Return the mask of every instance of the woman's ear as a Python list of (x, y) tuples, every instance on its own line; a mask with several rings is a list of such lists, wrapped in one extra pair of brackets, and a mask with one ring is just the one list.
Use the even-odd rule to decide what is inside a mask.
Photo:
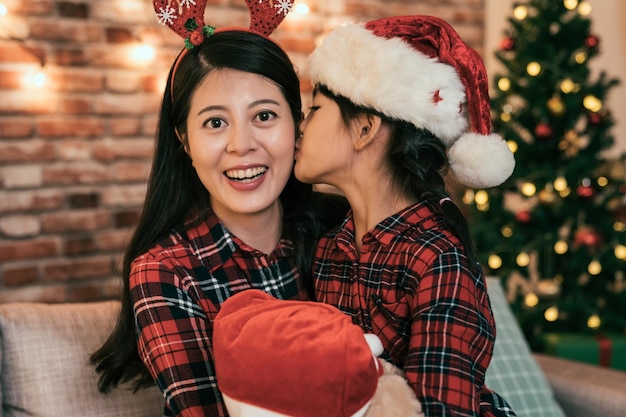
[(356, 151), (360, 151), (369, 145), (381, 132), (381, 127), (384, 125), (380, 116), (365, 113), (361, 113), (354, 121), (355, 133), (353, 141), (353, 146)]
[(178, 139), (181, 143), (186, 153), (189, 154), (189, 150), (188, 141), (186, 133), (182, 133), (182, 135), (179, 131), (178, 128), (175, 128), (175, 133)]

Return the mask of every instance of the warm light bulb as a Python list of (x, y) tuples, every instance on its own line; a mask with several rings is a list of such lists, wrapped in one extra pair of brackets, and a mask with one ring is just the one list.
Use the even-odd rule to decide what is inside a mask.
[(617, 245), (614, 249), (614, 251), (615, 257), (621, 260), (626, 260), (626, 246), (622, 245)]
[(595, 260), (593, 260), (593, 261), (589, 263), (587, 270), (588, 270), (589, 274), (594, 275), (599, 275), (602, 271), (602, 266), (599, 261)]
[(554, 182), (553, 184), (554, 188), (557, 192), (560, 192), (566, 190), (568, 186), (566, 179), (563, 177), (558, 177)]
[(150, 62), (154, 59), (155, 55), (155, 51), (153, 47), (149, 45), (143, 44), (137, 44), (130, 49), (129, 54), (129, 58), (134, 62), (138, 64), (146, 64)]
[(521, 267), (525, 267), (529, 265), (530, 263), (530, 258), (529, 254), (525, 252), (522, 252), (517, 255), (516, 260), (517, 265)]
[(503, 112), (500, 117), (501, 120), (506, 123), (510, 122), (512, 118), (511, 114), (507, 112)]
[(571, 10), (575, 10), (578, 5), (578, 0), (564, 0), (564, 5), (566, 9)]
[(36, 73), (33, 78), (33, 84), (37, 87), (42, 87), (45, 85), (46, 81), (46, 74), (40, 71)]
[(601, 324), (601, 320), (598, 316), (594, 314), (595, 315), (590, 316), (587, 322), (587, 326), (592, 329), (596, 329), (600, 328)]
[(7, 13), (7, 7), (2, 3), (0, 3), (0, 16), (5, 16)]
[(299, 15), (307, 15), (310, 11), (309, 7), (308, 5), (303, 3), (298, 3), (300, 4), (296, 4), (294, 8), (294, 12)]
[(526, 6), (521, 5), (516, 7), (515, 8), (513, 12), (514, 17), (518, 20), (524, 20), (528, 15), (528, 10)]
[(493, 254), (489, 256), (488, 261), (488, 265), (492, 270), (499, 269), (502, 265), (502, 260), (498, 255), (494, 254)]
[(602, 176), (597, 179), (597, 184), (601, 187), (605, 187), (608, 185), (608, 181), (609, 182), (607, 178), (603, 176)]
[(506, 142), (509, 149), (512, 153), (516, 153), (518, 149), (518, 143), (512, 140), (510, 140)]
[(526, 306), (531, 307), (535, 307), (539, 302), (539, 300), (535, 293), (528, 293), (524, 298), (524, 302)]
[(506, 77), (503, 77), (498, 80), (498, 87), (501, 91), (505, 92), (509, 90), (511, 86), (511, 82), (510, 79)]
[(583, 106), (588, 110), (595, 113), (599, 112), (602, 108), (602, 101), (600, 100), (596, 97), (592, 95), (587, 95), (583, 100)]
[(574, 58), (577, 63), (582, 65), (583, 64), (587, 61), (587, 57), (588, 57), (586, 53), (581, 51), (576, 54)]
[(527, 65), (527, 66), (526, 70), (528, 74), (532, 76), (536, 76), (540, 74), (542, 68), (540, 64), (536, 62), (532, 62)]
[(473, 204), (474, 200), (474, 191), (470, 189), (467, 189), (464, 194), (462, 200), (464, 204), (468, 205)]
[(544, 314), (544, 318), (548, 321), (550, 322), (554, 322), (558, 320), (559, 312), (558, 308), (554, 306), (547, 309)]
[(575, 87), (575, 83), (570, 79), (566, 79), (562, 81), (560, 86), (561, 90), (564, 94), (568, 94), (574, 91)]
[(530, 197), (536, 194), (536, 187), (532, 182), (527, 182), (522, 185), (521, 190), (522, 194), (527, 197)]
[(560, 255), (565, 254), (568, 250), (568, 246), (567, 242), (563, 241), (564, 240), (560, 240), (555, 243), (554, 248), (555, 253), (559, 254)]
[(489, 198), (488, 194), (485, 190), (481, 190), (477, 192), (476, 193), (474, 199), (476, 203), (476, 204), (481, 205), (487, 204), (489, 200)]
[(512, 236), (513, 234), (513, 230), (512, 228), (508, 226), (505, 226), (501, 228), (501, 233), (503, 237), (508, 238)]
[(592, 8), (591, 4), (587, 1), (582, 1), (584, 2), (581, 2), (578, 8), (578, 11), (581, 16), (587, 16), (591, 14)]

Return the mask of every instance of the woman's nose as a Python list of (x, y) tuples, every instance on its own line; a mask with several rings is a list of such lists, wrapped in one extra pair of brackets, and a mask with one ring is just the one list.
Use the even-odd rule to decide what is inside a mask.
[(251, 150), (255, 149), (257, 144), (254, 135), (253, 129), (248, 128), (244, 127), (232, 127), (228, 138), (228, 142), (227, 147), (225, 151), (240, 154), (244, 154)]

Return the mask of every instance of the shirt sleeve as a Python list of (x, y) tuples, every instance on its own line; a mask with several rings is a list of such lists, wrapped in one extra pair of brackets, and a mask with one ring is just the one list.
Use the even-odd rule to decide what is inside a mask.
[(207, 317), (207, 310), (201, 307), (198, 294), (194, 293), (193, 286), (189, 285), (189, 271), (176, 265), (173, 261), (166, 259), (156, 259), (144, 256), (137, 259), (131, 267), (130, 279), (131, 295), (135, 315), (139, 355), (163, 393), (166, 401), (166, 406), (171, 415), (184, 417), (199, 416), (227, 416), (221, 395), (218, 390), (215, 376), (211, 342), (212, 325), (213, 317)]
[(467, 258), (454, 247), (439, 254), (420, 276), (418, 288), (413, 301), (413, 318), (409, 348), (405, 369), (407, 377), (423, 404), (426, 416), (479, 416), (481, 392), (483, 388), (485, 372), (490, 359), (495, 335), (488, 299), (483, 285), (481, 290), (481, 276), (470, 272)]

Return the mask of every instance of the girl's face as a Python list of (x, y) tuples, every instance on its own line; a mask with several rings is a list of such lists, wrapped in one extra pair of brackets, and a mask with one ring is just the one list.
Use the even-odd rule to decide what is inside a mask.
[(322, 94), (318, 93), (314, 97), (310, 112), (300, 125), (302, 136), (297, 144), (295, 174), (300, 181), (313, 184), (327, 184), (338, 187), (347, 179), (352, 153), (352, 141), (348, 130), (342, 120), (339, 108), (336, 102)]
[(193, 95), (187, 123), (187, 134), (182, 139), (199, 178), (210, 194), (212, 207), (216, 214), (224, 221), (241, 219), (241, 215), (257, 214), (280, 209), (278, 198), (289, 178), (293, 168), (295, 143), (295, 126), (289, 106), (279, 87), (271, 81), (259, 75), (230, 69), (212, 71), (201, 83)]

